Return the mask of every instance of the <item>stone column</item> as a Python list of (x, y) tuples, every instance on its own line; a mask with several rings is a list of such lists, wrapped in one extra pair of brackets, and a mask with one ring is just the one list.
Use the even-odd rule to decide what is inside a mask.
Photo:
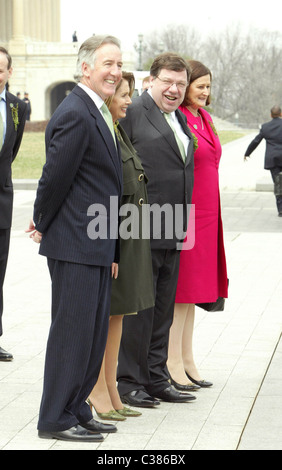
[(11, 39), (12, 35), (12, 6), (10, 1), (8, 0), (0, 0), (0, 9), (1, 13), (0, 18), (0, 41), (3, 45), (7, 45), (8, 41)]
[(10, 92), (15, 93), (18, 91), (23, 92), (25, 89), (26, 65), (26, 42), (24, 34), (24, 0), (11, 0), (12, 6), (12, 37), (9, 43), (9, 53), (11, 54), (13, 62), (13, 73), (10, 81), (9, 82), (11, 86)]
[(13, 39), (16, 40), (23, 40), (24, 38), (24, 7), (23, 0), (13, 0)]
[(12, 56), (24, 56), (26, 52), (26, 47), (24, 33), (24, 0), (12, 0), (13, 4), (13, 30), (12, 37), (9, 44), (9, 51)]

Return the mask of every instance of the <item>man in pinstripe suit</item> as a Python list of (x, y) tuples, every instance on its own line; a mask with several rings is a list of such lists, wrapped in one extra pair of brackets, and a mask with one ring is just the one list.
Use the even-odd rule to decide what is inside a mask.
[[(38, 423), (39, 437), (55, 439), (97, 442), (103, 440), (101, 433), (116, 432), (116, 426), (95, 422), (86, 400), (96, 382), (100, 369), (107, 337), (112, 263), (118, 260), (118, 239), (107, 238), (94, 240), (88, 237), (87, 229), (91, 220), (88, 214), (89, 207), (95, 203), (103, 205), (107, 214), (110, 214), (110, 196), (120, 199), (122, 190), (122, 171), (118, 145), (114, 140), (100, 109), (105, 99), (114, 94), (116, 86), (121, 78), (122, 59), (118, 39), (111, 37), (93, 36), (83, 43), (79, 52), (77, 66), (77, 85), (55, 112), (46, 128), (46, 161), (38, 187), (34, 210), (34, 225), (29, 227), (35, 240), (42, 235), (40, 253), (47, 257), (52, 283), (52, 321), (47, 346), (43, 392)], [(108, 215), (107, 227), (111, 222)]]

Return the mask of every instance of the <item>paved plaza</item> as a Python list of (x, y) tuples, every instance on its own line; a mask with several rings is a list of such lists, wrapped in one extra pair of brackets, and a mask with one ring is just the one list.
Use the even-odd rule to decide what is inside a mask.
[(50, 321), (50, 281), (45, 258), (38, 255), (38, 247), (24, 231), (28, 227), (35, 195), (34, 189), (27, 190), (15, 183), (15, 202), (10, 254), (5, 285), (4, 333), (0, 345), (14, 355), (14, 361), (10, 363), (0, 362), (0, 450), (93, 450), (106, 452), (138, 450), (147, 453), (158, 450), (173, 452), (193, 450), (282, 450), (282, 272), (282, 218), (278, 218), (269, 173), (263, 169), (263, 143), (254, 153), (250, 161), (243, 163), (244, 152), (253, 135), (224, 146), (220, 170), (221, 197), (230, 290), (225, 312), (207, 313), (198, 308), (196, 318), (194, 348), (196, 360), (203, 377), (214, 383), (214, 387), (196, 392), (197, 400), (184, 404), (163, 403), (155, 409), (142, 409), (142, 416), (117, 423), (118, 433), (106, 435), (103, 444), (81, 444), (39, 439), (36, 430), (41, 393), (45, 351)]

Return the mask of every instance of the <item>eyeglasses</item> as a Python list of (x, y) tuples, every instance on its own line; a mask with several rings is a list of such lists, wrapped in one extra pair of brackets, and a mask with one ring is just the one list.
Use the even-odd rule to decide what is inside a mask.
[(186, 82), (174, 82), (168, 79), (161, 79), (161, 78), (157, 76), (156, 78), (158, 78), (165, 86), (165, 87), (169, 88), (173, 86), (173, 85), (177, 85), (176, 86), (179, 90), (183, 90), (187, 87), (188, 83)]

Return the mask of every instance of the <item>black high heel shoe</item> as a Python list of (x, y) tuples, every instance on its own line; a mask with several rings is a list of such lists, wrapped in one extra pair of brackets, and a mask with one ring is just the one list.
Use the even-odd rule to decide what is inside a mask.
[(190, 381), (194, 383), (194, 384), (199, 386), (201, 388), (207, 388), (212, 386), (214, 384), (210, 382), (204, 380), (198, 381), (194, 379), (185, 371), (186, 375)]
[(184, 392), (196, 391), (200, 389), (201, 387), (196, 384), (189, 384), (183, 385), (178, 383), (173, 380), (171, 376), (170, 377), (169, 382), (178, 390)]

